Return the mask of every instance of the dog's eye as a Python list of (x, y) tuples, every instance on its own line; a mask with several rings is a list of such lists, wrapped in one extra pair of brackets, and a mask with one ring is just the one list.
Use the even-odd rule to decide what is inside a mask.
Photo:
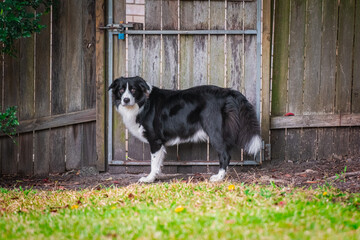
[(131, 93), (133, 94), (137, 91), (135, 89), (131, 89)]
[(125, 90), (122, 88), (121, 90), (120, 88), (120, 93), (124, 93)]

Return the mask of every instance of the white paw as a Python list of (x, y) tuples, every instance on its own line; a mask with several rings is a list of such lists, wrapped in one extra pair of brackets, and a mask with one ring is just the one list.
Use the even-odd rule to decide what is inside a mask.
[(210, 182), (217, 182), (221, 181), (225, 178), (226, 172), (222, 169), (220, 169), (218, 174), (214, 175), (210, 177)]
[(140, 178), (138, 181), (140, 183), (153, 183), (155, 181), (155, 177), (148, 175), (148, 176)]

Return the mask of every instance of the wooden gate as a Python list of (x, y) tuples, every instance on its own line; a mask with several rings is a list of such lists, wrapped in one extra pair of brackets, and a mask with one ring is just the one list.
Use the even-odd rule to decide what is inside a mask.
[[(120, 29), (118, 24), (125, 20), (125, 6), (124, 1), (113, 1), (114, 15), (107, 18), (114, 22), (108, 22), (110, 51), (108, 57), (110, 64), (108, 85), (115, 78), (122, 76), (140, 76), (153, 85), (170, 89), (184, 89), (195, 86), (209, 84), (236, 89), (242, 92), (255, 107), (260, 119), (260, 49), (261, 45), (260, 30), (260, 24), (261, 0), (245, 1), (201, 1), (145, 0), (145, 25), (134, 24), (135, 28), (125, 29), (126, 36), (125, 40), (118, 38)], [(148, 145), (142, 143), (128, 133), (122, 123), (121, 116), (110, 107), (109, 111), (108, 136), (108, 163), (112, 166), (110, 170), (118, 172), (144, 172), (144, 168), (150, 168), (150, 153)], [(167, 148), (167, 154), (165, 162), (165, 172), (200, 172), (215, 171), (218, 167), (218, 156), (208, 143), (199, 144), (183, 144)], [(260, 161), (255, 161), (242, 154), (242, 150), (236, 150), (232, 155), (232, 165), (256, 164)]]

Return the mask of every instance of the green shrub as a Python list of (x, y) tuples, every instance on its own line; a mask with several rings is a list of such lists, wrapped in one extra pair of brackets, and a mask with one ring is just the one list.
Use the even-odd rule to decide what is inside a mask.
[(14, 107), (9, 107), (4, 111), (6, 112), (2, 113), (0, 111), (0, 133), (8, 135), (9, 137), (13, 136), (16, 132), (16, 128), (19, 124), (18, 120), (16, 116), (17, 108), (16, 106), (12, 106)]
[[(16, 52), (13, 44), (16, 39), (30, 37), (33, 33), (41, 31), (46, 26), (40, 24), (40, 20), (42, 15), (48, 12), (52, 3), (52, 0), (30, 0), (26, 1), (16, 0), (7, 0), (5, 1), (0, 1), (0, 52), (5, 54), (15, 56)], [(41, 9), (40, 6), (45, 6)]]

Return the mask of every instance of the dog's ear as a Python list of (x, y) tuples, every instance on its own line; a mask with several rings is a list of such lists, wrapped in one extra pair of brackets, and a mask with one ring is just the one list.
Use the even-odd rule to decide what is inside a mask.
[(151, 85), (146, 82), (143, 78), (139, 77), (137, 77), (138, 81), (139, 81), (139, 85), (143, 92), (144, 92), (148, 95), (150, 94), (152, 87)]
[(115, 88), (116, 83), (114, 80), (111, 85), (108, 87), (108, 91), (109, 91), (113, 88)]
[(115, 79), (109, 87), (108, 90), (109, 91), (114, 88), (116, 88), (116, 86), (118, 86), (123, 79), (124, 81), (124, 78), (122, 77)]

